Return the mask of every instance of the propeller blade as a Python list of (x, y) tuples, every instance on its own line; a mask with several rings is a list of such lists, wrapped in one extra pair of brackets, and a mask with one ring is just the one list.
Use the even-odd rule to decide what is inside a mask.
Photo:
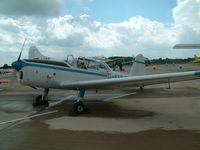
[(20, 60), (22, 53), (26, 40), (25, 38), (23, 45), (22, 44), (22, 48), (21, 51), (17, 60), (18, 62)]

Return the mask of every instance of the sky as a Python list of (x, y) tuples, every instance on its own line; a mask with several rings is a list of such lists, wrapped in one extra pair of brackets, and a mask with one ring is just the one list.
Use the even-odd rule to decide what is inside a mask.
[(29, 46), (36, 45), (42, 53), (47, 56), (61, 59), (65, 58), (68, 54), (72, 54), (76, 56), (135, 56), (141, 53), (146, 57), (150, 59), (155, 58), (182, 58), (193, 57), (194, 54), (200, 55), (200, 50), (173, 50), (172, 47), (178, 43), (200, 43), (200, 0), (114, 0), (27, 0), (0, 0), (0, 67), (4, 64), (10, 64), (18, 58), (24, 39), (27, 39), (22, 56), (22, 58), (27, 58)]
[(172, 10), (176, 5), (176, 0), (138, 0), (99, 0), (93, 1), (88, 1), (92, 3), (82, 3), (82, 5), (75, 5), (71, 3), (65, 5), (64, 13), (62, 14), (70, 14), (75, 16), (79, 16), (83, 14), (87, 14), (89, 15), (96, 20), (100, 21), (104, 23), (110, 23), (112, 22), (117, 23), (127, 20), (132, 17), (137, 16), (142, 16), (146, 18), (166, 23), (173, 22), (172, 13), (171, 9)]

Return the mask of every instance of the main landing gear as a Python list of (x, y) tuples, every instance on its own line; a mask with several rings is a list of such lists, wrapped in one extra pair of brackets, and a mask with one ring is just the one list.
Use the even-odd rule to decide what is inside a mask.
[(39, 106), (46, 105), (48, 106), (48, 102), (47, 97), (49, 90), (49, 88), (45, 88), (43, 94), (44, 95), (39, 95), (36, 97), (34, 102), (32, 103), (33, 107)]
[(69, 115), (72, 116), (76, 116), (80, 114), (88, 112), (88, 110), (84, 104), (82, 100), (84, 97), (85, 91), (86, 90), (82, 88), (78, 90), (80, 91), (79, 92), (78, 97), (75, 103), (74, 103), (72, 111), (69, 112)]
[[(79, 114), (88, 113), (89, 111), (87, 107), (86, 109), (86, 107), (82, 100), (84, 98), (85, 90), (84, 88), (79, 88), (81, 89), (77, 89), (79, 90), (78, 97), (73, 106), (72, 111), (69, 112), (69, 115), (72, 116), (78, 116)], [(33, 107), (45, 105), (48, 106), (49, 104), (47, 98), (49, 90), (49, 88), (45, 88), (43, 94), (44, 95), (38, 95), (33, 103), (32, 102)]]

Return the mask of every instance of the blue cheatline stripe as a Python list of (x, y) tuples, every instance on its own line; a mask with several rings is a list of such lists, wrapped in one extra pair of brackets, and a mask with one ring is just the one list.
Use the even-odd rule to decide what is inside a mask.
[(44, 68), (48, 68), (53, 69), (66, 71), (79, 73), (93, 75), (105, 77), (107, 77), (107, 74), (103, 74), (99, 73), (89, 72), (85, 71), (77, 70), (70, 68), (64, 68), (53, 66), (44, 65), (40, 64), (33, 64), (24, 62), (22, 63), (23, 67), (27, 66), (31, 66)]
[(137, 60), (134, 62), (141, 64), (146, 64), (144, 62), (138, 61)]
[(196, 72), (195, 71), (195, 75), (200, 75), (200, 71)]

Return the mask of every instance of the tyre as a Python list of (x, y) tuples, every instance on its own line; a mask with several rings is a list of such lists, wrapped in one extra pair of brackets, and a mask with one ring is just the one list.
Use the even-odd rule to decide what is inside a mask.
[(80, 102), (76, 102), (73, 107), (74, 112), (78, 113), (79, 114), (83, 113), (85, 109), (85, 107), (83, 103), (84, 102), (78, 101)]
[(44, 102), (42, 100), (42, 95), (38, 95), (35, 99), (35, 100), (32, 104), (34, 107), (42, 105)]

